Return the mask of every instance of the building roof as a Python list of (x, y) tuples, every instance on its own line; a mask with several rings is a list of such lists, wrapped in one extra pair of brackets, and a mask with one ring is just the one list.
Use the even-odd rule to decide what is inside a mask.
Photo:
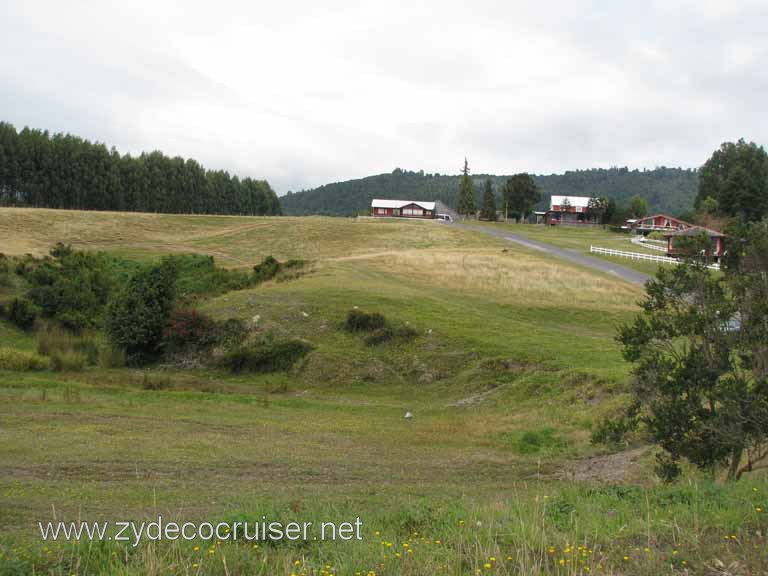
[(671, 221), (680, 222), (678, 223), (684, 224), (688, 226), (692, 226), (694, 225), (675, 217), (660, 213), (635, 219), (636, 222), (643, 222), (647, 220), (654, 220), (657, 218), (662, 217)]
[(550, 209), (552, 209), (556, 206), (562, 206), (566, 198), (567, 198), (569, 205), (575, 208), (587, 208), (591, 197), (571, 196), (565, 196), (553, 195), (551, 198)]
[(725, 235), (717, 231), (701, 226), (692, 226), (692, 227), (681, 230), (666, 232), (664, 234), (665, 237), (672, 236), (697, 236), (703, 232), (707, 234), (711, 237), (725, 237)]
[(411, 204), (416, 204), (425, 210), (429, 210), (431, 211), (435, 209), (435, 202), (431, 202), (408, 200), (373, 199), (371, 206), (373, 208), (402, 208)]

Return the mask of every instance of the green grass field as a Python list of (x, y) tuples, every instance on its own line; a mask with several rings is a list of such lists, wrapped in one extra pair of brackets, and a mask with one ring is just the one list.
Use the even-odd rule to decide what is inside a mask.
[[(207, 299), (199, 306), (217, 319), (235, 317), (250, 321), (254, 331), (309, 340), (314, 350), (289, 372), (241, 375), (178, 365), (155, 365), (148, 370), (89, 368), (76, 372), (0, 372), (0, 574), (376, 574), (762, 574), (768, 567), (764, 538), (768, 482), (757, 476), (733, 486), (720, 486), (691, 472), (678, 485), (660, 486), (652, 475), (652, 450), (640, 444), (613, 453), (588, 442), (595, 421), (622, 405), (629, 370), (614, 339), (616, 325), (634, 317), (642, 289), (529, 251), (488, 236), (431, 223), (319, 218), (261, 218), (95, 213), (0, 209), (1, 251), (9, 255), (44, 254), (56, 240), (144, 261), (170, 253), (211, 253), (222, 266), (246, 267), (268, 255), (309, 260), (305, 275)], [(54, 520), (128, 520), (229, 521), (264, 515), (272, 519), (308, 521), (363, 520), (362, 541), (250, 543), (212, 540), (139, 544), (42, 542), (36, 522)], [(411, 342), (371, 346), (340, 328), (348, 311), (356, 306), (413, 327), (419, 335)], [(0, 347), (34, 352), (37, 338), (0, 322)], [(21, 288), (13, 284), (0, 292), (5, 299)], [(555, 242), (578, 244), (582, 239), (562, 237)], [(732, 572), (714, 572), (721, 561)]]

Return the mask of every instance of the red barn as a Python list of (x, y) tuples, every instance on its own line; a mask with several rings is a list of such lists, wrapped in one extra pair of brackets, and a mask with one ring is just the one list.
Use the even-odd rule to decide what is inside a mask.
[(371, 213), (373, 217), (387, 217), (410, 218), (433, 219), (436, 217), (435, 202), (414, 201), (379, 199), (373, 199), (371, 206)]
[(675, 239), (682, 237), (690, 237), (705, 233), (710, 239), (711, 243), (707, 255), (719, 260), (724, 255), (724, 243), (725, 235), (717, 231), (700, 226), (691, 226), (685, 229), (667, 232), (664, 235), (667, 240), (667, 255), (674, 257), (677, 253), (675, 247)]

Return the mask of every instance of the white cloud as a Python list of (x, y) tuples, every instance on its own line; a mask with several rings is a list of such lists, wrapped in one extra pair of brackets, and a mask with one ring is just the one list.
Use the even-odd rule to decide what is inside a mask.
[(639, 4), (594, 1), (529, 3), (493, 1), (365, 2), (149, 2), (0, 0), (0, 107), (4, 121), (67, 132), (117, 145), (121, 151), (161, 150), (198, 159), (207, 166), (267, 179), (281, 192), (390, 170), (396, 166), (455, 174), (467, 154), (474, 171), (504, 173), (516, 171), (549, 172), (608, 165), (699, 165), (722, 140), (743, 137), (766, 143), (768, 124), (762, 111), (768, 75), (761, 63), (768, 48), (762, 25), (768, 12), (764, 2), (661, 1)]

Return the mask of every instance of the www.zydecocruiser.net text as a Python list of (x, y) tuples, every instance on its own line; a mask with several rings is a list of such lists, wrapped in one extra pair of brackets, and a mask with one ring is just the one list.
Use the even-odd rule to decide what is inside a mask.
[(362, 522), (359, 517), (350, 522), (272, 521), (263, 516), (259, 521), (217, 522), (184, 522), (164, 521), (161, 516), (155, 520), (142, 522), (128, 521), (82, 522), (37, 522), (41, 537), (44, 541), (107, 540), (126, 543), (136, 547), (143, 541), (185, 541), (206, 540), (291, 541), (341, 541), (362, 540)]

